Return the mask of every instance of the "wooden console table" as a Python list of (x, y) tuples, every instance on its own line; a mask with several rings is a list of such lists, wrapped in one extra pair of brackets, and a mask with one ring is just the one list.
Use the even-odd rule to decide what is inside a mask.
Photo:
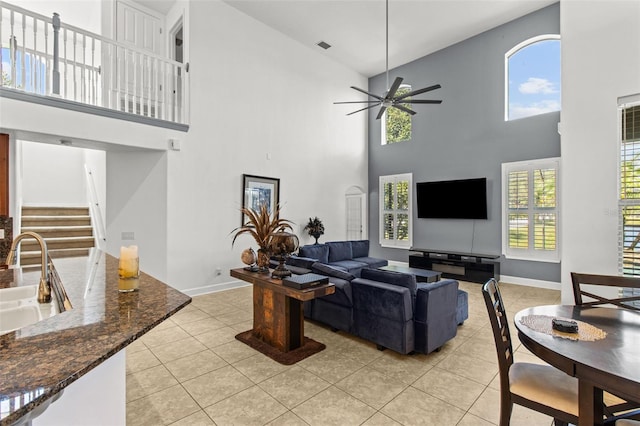
[[(284, 286), (281, 280), (272, 278), (270, 273), (266, 274), (247, 271), (242, 268), (230, 270), (231, 276), (253, 284), (253, 329), (235, 337), (281, 363), (291, 364), (305, 357), (324, 349), (324, 345), (304, 337), (304, 327), (303, 302), (334, 293), (336, 287), (331, 283), (301, 290)], [(313, 344), (322, 345), (316, 350), (312, 349)]]

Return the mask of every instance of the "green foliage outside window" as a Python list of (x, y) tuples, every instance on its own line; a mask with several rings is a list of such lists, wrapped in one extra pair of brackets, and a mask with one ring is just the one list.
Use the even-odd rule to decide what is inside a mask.
[[(387, 144), (411, 140), (411, 115), (396, 108), (388, 108), (385, 113), (386, 125), (386, 142)], [(410, 92), (412, 87), (402, 87), (396, 92), (398, 96)], [(407, 108), (411, 108), (410, 104), (404, 104)]]

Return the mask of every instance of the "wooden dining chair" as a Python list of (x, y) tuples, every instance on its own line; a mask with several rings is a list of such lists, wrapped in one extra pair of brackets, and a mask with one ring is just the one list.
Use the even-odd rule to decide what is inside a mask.
[[(625, 296), (610, 298), (597, 294), (593, 293), (593, 287), (590, 288), (591, 291), (587, 291), (586, 286), (598, 286), (618, 288), (635, 288), (640, 289), (640, 278), (617, 276), (577, 273), (572, 271), (571, 276), (573, 288), (574, 299), (575, 305), (590, 307), (588, 306), (596, 307), (604, 305), (612, 305), (616, 307), (640, 312), (640, 303), (636, 302), (636, 306), (629, 302), (640, 301), (640, 296)], [(605, 392), (605, 402), (604, 413), (610, 420), (625, 417), (640, 418), (640, 402), (634, 401), (627, 401), (617, 398), (608, 398)], [(619, 400), (614, 403), (607, 403), (608, 399)], [(591, 299), (587, 302), (583, 297)]]
[(482, 290), (493, 332), (498, 358), (500, 382), (500, 426), (509, 426), (513, 404), (517, 404), (553, 417), (555, 425), (578, 424), (578, 380), (551, 366), (528, 363), (514, 363), (512, 343), (508, 322), (502, 297), (500, 293), (498, 283), (494, 278), (483, 284)]
[[(574, 301), (576, 305), (585, 306), (613, 305), (625, 309), (640, 311), (640, 302), (636, 302), (636, 306), (629, 302), (640, 301), (640, 295), (636, 296), (632, 296), (609, 298), (587, 291), (584, 286), (597, 286), (621, 288), (633, 288), (640, 289), (640, 278), (618, 276), (587, 274), (572, 272), (571, 276), (573, 287)], [(594, 299), (589, 301), (584, 300), (583, 297)]]

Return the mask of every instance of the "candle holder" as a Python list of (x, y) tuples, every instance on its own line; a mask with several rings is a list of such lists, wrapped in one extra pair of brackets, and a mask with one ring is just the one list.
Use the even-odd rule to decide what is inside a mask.
[(121, 247), (118, 272), (119, 277), (118, 284), (118, 290), (121, 292), (129, 292), (138, 290), (139, 286), (139, 267), (138, 246), (130, 246), (128, 247)]

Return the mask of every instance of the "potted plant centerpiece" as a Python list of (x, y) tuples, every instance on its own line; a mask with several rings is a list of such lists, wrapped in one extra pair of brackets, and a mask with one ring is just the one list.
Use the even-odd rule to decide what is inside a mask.
[(324, 226), (321, 220), (317, 217), (313, 218), (309, 218), (309, 223), (305, 226), (304, 230), (307, 230), (309, 235), (315, 238), (315, 243), (313, 244), (318, 244), (318, 238), (324, 234)]
[(240, 210), (248, 220), (242, 226), (233, 230), (234, 235), (232, 246), (238, 236), (246, 233), (251, 235), (255, 240), (259, 248), (257, 252), (257, 264), (261, 272), (269, 271), (269, 265), (270, 253), (269, 249), (274, 234), (288, 229), (292, 231), (291, 221), (279, 218), (280, 207), (275, 205), (274, 210), (270, 215), (266, 202), (260, 206), (259, 211), (244, 207)]

